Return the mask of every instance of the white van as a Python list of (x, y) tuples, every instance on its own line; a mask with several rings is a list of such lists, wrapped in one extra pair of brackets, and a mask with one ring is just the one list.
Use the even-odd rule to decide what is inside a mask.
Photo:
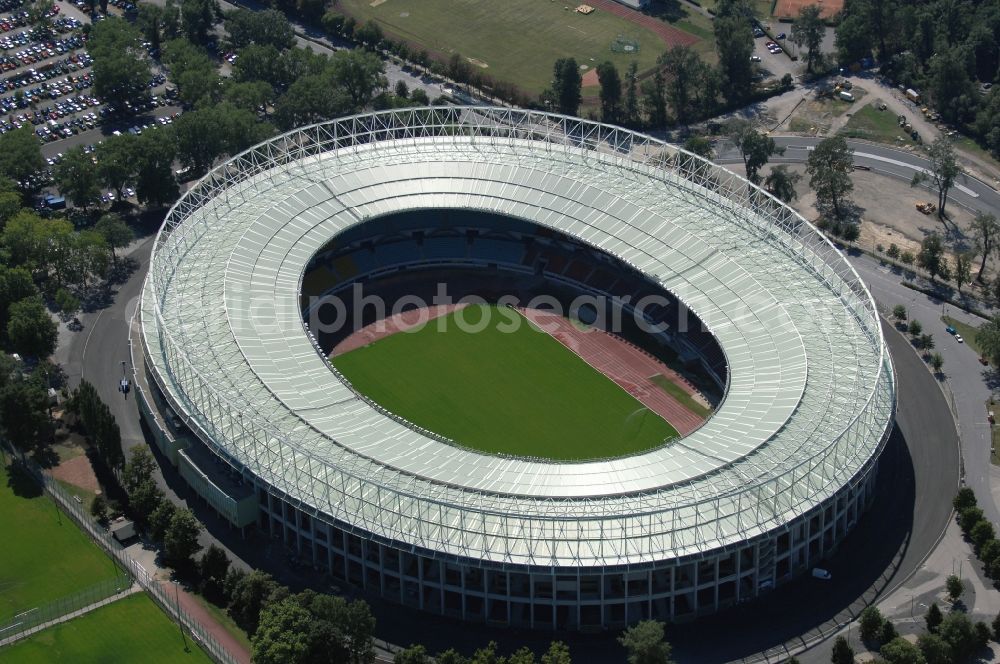
[(814, 578), (825, 580), (830, 580), (832, 576), (828, 570), (820, 568), (813, 568), (811, 573)]

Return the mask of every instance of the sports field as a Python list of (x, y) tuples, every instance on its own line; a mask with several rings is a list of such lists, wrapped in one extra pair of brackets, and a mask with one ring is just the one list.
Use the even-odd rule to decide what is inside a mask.
[(0, 463), (0, 532), (5, 533), (0, 549), (0, 623), (20, 612), (88, 588), (101, 581), (117, 576), (117, 570), (113, 563), (68, 517), (57, 512), (55, 504), (28, 478)]
[(145, 593), (137, 593), (62, 624), (54, 626), (0, 650), (0, 661), (22, 664), (46, 664), (52, 662), (64, 662), (76, 664), (111, 664), (141, 662), (145, 664), (172, 664), (182, 662), (192, 664), (207, 664), (212, 661), (187, 635), (184, 642), (178, 626), (161, 611)]
[(483, 452), (572, 460), (619, 456), (651, 448), (678, 434), (673, 427), (549, 335), (532, 326), (515, 311), (485, 305), (469, 307), (440, 318), (415, 331), (398, 333), (334, 358), (332, 363), (362, 392), (391, 411), (420, 426)]
[[(638, 62), (639, 70), (644, 72), (655, 64), (657, 57), (673, 45), (651, 29), (601, 9), (585, 16), (572, 10), (581, 3), (562, 0), (507, 0), (500, 2), (483, 0), (340, 0), (337, 9), (363, 23), (374, 18), (381, 26), (387, 37), (404, 40), (415, 47), (448, 57), (453, 53), (459, 53), (492, 77), (513, 83), (526, 92), (535, 96), (549, 86), (554, 62), (559, 58), (572, 57), (580, 64), (592, 68), (607, 60), (615, 63), (622, 72), (634, 61)], [(609, 46), (619, 34), (639, 42), (639, 54), (613, 53)], [(656, 25), (675, 35), (674, 41), (689, 43), (696, 40), (690, 35), (657, 20)]]

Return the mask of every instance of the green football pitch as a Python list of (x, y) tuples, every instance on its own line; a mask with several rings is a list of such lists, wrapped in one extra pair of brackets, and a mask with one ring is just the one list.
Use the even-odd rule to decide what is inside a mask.
[(29, 477), (0, 463), (0, 531), (5, 534), (0, 550), (0, 623), (20, 612), (91, 587), (104, 580), (116, 577), (119, 573), (113, 562), (81, 531), (69, 517), (58, 512), (54, 503)]
[[(383, 0), (340, 0), (338, 10), (356, 18), (360, 23), (376, 19), (387, 35), (446, 57), (457, 52), (491, 77), (513, 83), (529, 94), (537, 95), (549, 86), (555, 60), (572, 56), (578, 63), (592, 68), (605, 61), (612, 61), (623, 74), (633, 60), (638, 63), (639, 72), (652, 68), (658, 56), (670, 47), (663, 39), (648, 29), (605, 11), (598, 11), (586, 16), (572, 11), (580, 2), (567, 2), (563, 0)], [(610, 44), (620, 35), (636, 41), (640, 47), (637, 54), (613, 53)]]
[(430, 322), (419, 330), (397, 333), (332, 359), (335, 366), (363, 393), (379, 404), (407, 420), (471, 448), (485, 452), (563, 460), (577, 460), (618, 456), (650, 449), (678, 434), (667, 422), (546, 333), (538, 330), (513, 310), (487, 306), (471, 306)]
[(40, 664), (54, 662), (70, 662), (74, 664), (111, 664), (139, 662), (146, 664), (171, 664), (176, 663), (207, 664), (213, 661), (191, 640), (190, 635), (182, 637), (177, 624), (173, 622), (143, 593), (137, 593), (58, 625), (49, 628), (0, 650), (0, 661), (22, 664)]

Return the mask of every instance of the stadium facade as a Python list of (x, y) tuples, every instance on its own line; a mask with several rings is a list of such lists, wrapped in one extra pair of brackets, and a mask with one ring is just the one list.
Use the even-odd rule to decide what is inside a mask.
[[(202, 497), (232, 523), (280, 541), (302, 564), (404, 605), (463, 619), (537, 628), (584, 629), (616, 627), (646, 618), (681, 621), (754, 598), (810, 569), (835, 550), (872, 500), (878, 459), (891, 430), (895, 406), (894, 377), (874, 302), (857, 274), (829, 242), (792, 210), (723, 168), (653, 138), (614, 127), (562, 116), (506, 109), (441, 107), (372, 113), (303, 128), (258, 145), (209, 173), (172, 208), (157, 238), (132, 336), (141, 409), (158, 447)], [(521, 235), (558, 233), (667, 293), (701, 322), (718, 347), (670, 331), (669, 342), (716, 373), (723, 397), (714, 414), (692, 434), (644, 454), (574, 463), (502, 457), (473, 452), (403, 421), (354, 391), (326, 360), (326, 351), (304, 323), (302, 295), (306, 269), (339, 237), (408, 213), (446, 219), (488, 214), (493, 232), (508, 218)], [(365, 255), (322, 287), (374, 278), (377, 272), (405, 275), (412, 267), (368, 238)], [(527, 261), (499, 243), (458, 243), (464, 268), (501, 270)], [(432, 254), (424, 222), (420, 234), (403, 234), (425, 261)], [(436, 252), (433, 266), (454, 264), (455, 255)], [(531, 264), (535, 273), (554, 272), (551, 263)], [(567, 281), (567, 267), (546, 277)], [(442, 221), (442, 233), (459, 223)]]

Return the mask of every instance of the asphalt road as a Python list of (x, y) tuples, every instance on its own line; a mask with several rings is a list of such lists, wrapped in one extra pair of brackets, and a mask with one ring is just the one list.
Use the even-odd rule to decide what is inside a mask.
[[(854, 164), (880, 174), (910, 182), (918, 169), (929, 169), (930, 164), (928, 160), (914, 153), (866, 142), (849, 140), (848, 144), (854, 151)], [(963, 174), (949, 193), (949, 201), (963, 206), (973, 211), (982, 211), (1000, 215), (1000, 192), (975, 177)], [(775, 156), (770, 163), (805, 163), (809, 153), (822, 139), (810, 137), (784, 136), (773, 136), (775, 143), (786, 150), (784, 156)], [(726, 144), (720, 149), (717, 162), (725, 164), (742, 162), (733, 145)]]

